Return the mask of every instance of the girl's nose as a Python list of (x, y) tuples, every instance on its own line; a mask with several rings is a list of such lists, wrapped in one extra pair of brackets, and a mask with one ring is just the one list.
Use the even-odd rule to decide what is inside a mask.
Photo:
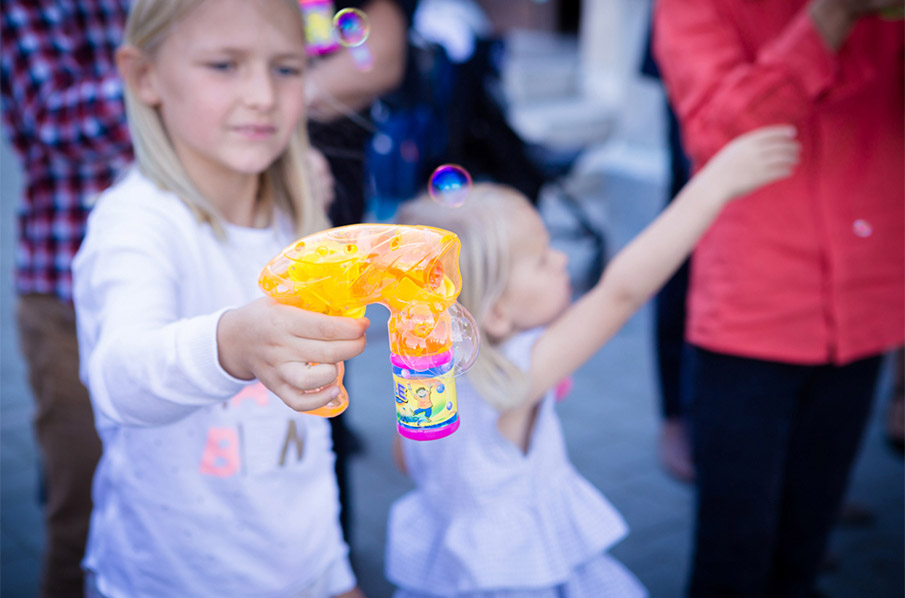
[(276, 96), (274, 82), (268, 70), (264, 69), (255, 69), (246, 80), (245, 101), (249, 106), (259, 110), (270, 110), (274, 105)]

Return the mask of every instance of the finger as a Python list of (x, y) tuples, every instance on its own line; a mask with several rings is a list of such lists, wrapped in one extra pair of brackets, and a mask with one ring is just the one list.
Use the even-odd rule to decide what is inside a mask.
[(353, 340), (324, 341), (306, 338), (296, 338), (287, 343), (284, 355), (284, 361), (299, 361), (332, 364), (350, 359), (360, 354), (366, 346), (366, 337), (362, 336)]
[(758, 128), (748, 132), (738, 137), (736, 141), (746, 144), (750, 144), (756, 147), (761, 147), (777, 141), (785, 141), (796, 138), (797, 132), (795, 127), (791, 125), (784, 124), (780, 125), (772, 125)]
[[(294, 308), (294, 312), (291, 316), (290, 323), (287, 328), (289, 333), (299, 338), (331, 341), (338, 340), (351, 340), (361, 338), (371, 323), (365, 318), (352, 318), (337, 316), (331, 316)], [(315, 358), (310, 361), (317, 361)]]
[(330, 385), (336, 380), (338, 373), (337, 367), (331, 363), (321, 363), (314, 365), (302, 362), (288, 362), (279, 367), (279, 373), (283, 380), (293, 387), (304, 392), (318, 390)]
[(795, 138), (797, 135), (797, 130), (794, 125), (786, 123), (769, 125), (753, 130), (752, 133), (757, 137), (767, 139), (783, 139)]
[(296, 411), (303, 412), (311, 411), (317, 409), (326, 405), (338, 397), (340, 392), (339, 387), (333, 384), (317, 391), (302, 392), (288, 385), (284, 384), (272, 389), (286, 405)]
[(763, 159), (764, 163), (768, 165), (779, 164), (797, 164), (800, 159), (800, 152), (794, 148), (777, 148), (777, 149), (766, 154)]
[(786, 165), (780, 165), (766, 169), (763, 175), (764, 184), (772, 183), (789, 177), (796, 171), (793, 167)]

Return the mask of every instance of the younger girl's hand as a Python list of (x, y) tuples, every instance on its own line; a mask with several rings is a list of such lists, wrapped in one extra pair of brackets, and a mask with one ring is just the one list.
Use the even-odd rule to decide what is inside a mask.
[(712, 183), (725, 191), (727, 200), (744, 195), (775, 181), (786, 178), (792, 174), (799, 160), (800, 144), (795, 140), (796, 130), (792, 125), (774, 125), (760, 128), (738, 136), (723, 147), (705, 166), (701, 174), (710, 178)]
[(310, 411), (326, 404), (338, 395), (339, 389), (335, 383), (338, 373), (336, 363), (358, 355), (365, 348), (365, 332), (369, 324), (366, 318), (355, 319), (323, 315), (279, 303), (269, 298), (262, 298), (236, 309), (226, 311), (219, 321), (217, 331), (218, 356), (222, 367), (231, 375), (240, 379), (256, 378), (295, 411)]

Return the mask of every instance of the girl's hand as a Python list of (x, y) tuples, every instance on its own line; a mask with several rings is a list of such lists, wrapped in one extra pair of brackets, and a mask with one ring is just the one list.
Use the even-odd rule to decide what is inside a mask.
[(309, 411), (323, 406), (338, 395), (339, 389), (335, 383), (338, 373), (336, 363), (358, 355), (365, 348), (365, 332), (370, 322), (364, 318), (356, 319), (328, 316), (281, 304), (269, 298), (262, 298), (236, 309), (226, 311), (219, 321), (217, 331), (218, 356), (221, 366), (231, 375), (240, 379), (257, 379), (278, 396), (291, 408), (297, 411)]
[(760, 128), (738, 136), (723, 147), (705, 166), (699, 174), (710, 179), (710, 183), (723, 190), (727, 200), (747, 194), (770, 183), (789, 177), (793, 172), (799, 160), (800, 144), (795, 140), (796, 130), (792, 125), (774, 125)]

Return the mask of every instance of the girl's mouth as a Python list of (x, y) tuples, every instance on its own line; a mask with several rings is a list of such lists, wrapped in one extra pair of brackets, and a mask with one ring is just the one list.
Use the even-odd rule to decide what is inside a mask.
[(271, 125), (241, 125), (233, 128), (241, 136), (251, 140), (258, 140), (265, 139), (271, 136), (276, 132), (276, 128)]

